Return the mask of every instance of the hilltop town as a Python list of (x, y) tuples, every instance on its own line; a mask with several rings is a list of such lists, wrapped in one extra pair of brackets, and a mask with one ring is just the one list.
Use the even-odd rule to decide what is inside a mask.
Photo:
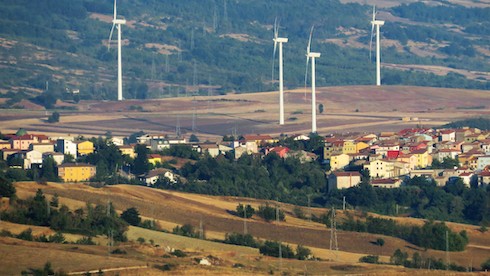
[[(176, 161), (170, 156), (164, 156), (163, 151), (178, 147), (200, 156), (208, 155), (213, 158), (224, 156), (238, 159), (243, 155), (265, 156), (273, 153), (282, 158), (297, 158), (304, 162), (313, 162), (320, 161), (324, 166), (330, 189), (340, 189), (353, 187), (361, 183), (361, 171), (369, 171), (370, 183), (373, 187), (395, 188), (400, 186), (406, 177), (422, 176), (434, 179), (438, 186), (443, 186), (450, 181), (460, 178), (467, 187), (488, 185), (490, 180), (490, 132), (472, 128), (449, 129), (427, 128), (411, 128), (395, 132), (387, 132), (363, 134), (343, 134), (314, 137), (316, 146), (309, 151), (303, 145), (308, 144), (311, 136), (305, 135), (297, 135), (274, 137), (267, 135), (243, 135), (239, 137), (225, 136), (223, 140), (218, 142), (200, 142), (195, 134), (189, 137), (161, 134), (141, 134), (133, 136), (135, 143), (128, 143), (128, 137), (109, 137), (103, 140), (126, 158), (125, 165), (117, 168), (117, 174), (141, 184), (152, 185), (162, 176), (175, 183), (179, 177), (179, 168), (191, 159), (180, 158), (179, 165), (169, 161)], [(38, 175), (28, 173), (32, 180), (54, 180), (44, 178), (48, 166), (61, 182), (89, 182), (94, 180), (100, 168), (97, 158), (86, 158), (98, 153), (97, 138), (73, 137), (49, 137), (43, 134), (32, 134), (20, 129), (17, 133), (2, 134), (0, 144), (2, 159), (8, 168), (29, 171), (37, 171)], [(142, 171), (131, 171), (132, 167), (138, 166), (137, 162), (146, 162)], [(137, 146), (145, 146), (144, 157), (138, 156)], [(105, 181), (99, 177), (98, 181)]]

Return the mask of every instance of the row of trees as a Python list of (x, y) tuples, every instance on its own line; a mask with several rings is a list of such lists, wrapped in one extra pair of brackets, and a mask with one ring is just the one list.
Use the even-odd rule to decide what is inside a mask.
[(264, 255), (276, 257), (289, 258), (295, 258), (301, 260), (313, 259), (313, 257), (310, 249), (304, 246), (298, 245), (295, 253), (289, 245), (286, 245), (276, 241), (272, 241), (268, 240), (261, 242), (255, 239), (252, 235), (248, 234), (231, 233), (227, 233), (224, 242), (230, 244), (259, 248), (259, 252)]
[(342, 207), (343, 199), (344, 195), (348, 205), (353, 208), (359, 208), (389, 215), (397, 215), (403, 213), (419, 218), (432, 219), (487, 225), (490, 221), (490, 187), (476, 186), (469, 188), (459, 179), (449, 182), (445, 187), (438, 187), (434, 180), (423, 177), (416, 177), (405, 180), (405, 185), (399, 188), (391, 189), (374, 188), (370, 185), (366, 183), (347, 189), (330, 191), (325, 195), (324, 202), (329, 206)]
[(463, 251), (468, 243), (469, 241), (467, 234), (464, 230), (459, 233), (454, 232), (444, 223), (435, 223), (431, 221), (427, 222), (421, 227), (413, 225), (404, 225), (396, 223), (394, 220), (368, 216), (365, 221), (355, 220), (351, 217), (341, 223), (338, 223), (338, 228), (348, 231), (365, 232), (390, 236), (397, 237), (405, 240), (420, 247), (441, 250), (446, 250), (446, 245), (448, 245), (448, 251)]
[(90, 236), (111, 234), (115, 241), (125, 241), (126, 237), (124, 233), (127, 229), (127, 223), (118, 216), (112, 204), (104, 205), (93, 205), (88, 203), (85, 209), (81, 208), (71, 211), (65, 204), (58, 208), (57, 195), (49, 202), (46, 198), (43, 192), (39, 189), (34, 197), (29, 198), (25, 200), (17, 199), (12, 202), (9, 209), (1, 213), (2, 219), (16, 223), (43, 226), (47, 226), (56, 231), (78, 233)]

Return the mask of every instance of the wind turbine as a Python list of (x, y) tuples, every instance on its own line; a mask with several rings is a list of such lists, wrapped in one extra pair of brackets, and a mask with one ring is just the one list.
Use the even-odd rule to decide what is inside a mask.
[(375, 6), (373, 6), (373, 11), (371, 24), (372, 24), (371, 36), (370, 45), (370, 61), (371, 59), (372, 45), (373, 41), (374, 29), (376, 25), (376, 85), (379, 86), (381, 85), (380, 61), (380, 26), (384, 25), (385, 21), (377, 20), (376, 19), (376, 13)]
[(283, 75), (283, 43), (288, 43), (288, 38), (279, 37), (279, 25), (276, 18), (274, 25), (274, 50), (273, 54), (272, 73), (272, 77), (274, 80), (274, 69), (275, 71), (274, 61), (278, 43), (279, 45), (279, 95), (280, 109), (279, 114), (280, 112), (279, 124), (284, 126), (284, 98)]
[(122, 52), (121, 47), (122, 49), (121, 36), (121, 25), (125, 25), (127, 20), (123, 19), (117, 19), (117, 0), (114, 0), (114, 14), (113, 23), (109, 38), (108, 45), (108, 49), (110, 48), (110, 44), (111, 42), (114, 29), (117, 24), (118, 36), (118, 89), (117, 100), (119, 101), (123, 100), (122, 89)]
[(311, 85), (312, 97), (311, 101), (312, 115), (312, 133), (316, 133), (317, 131), (316, 118), (316, 82), (315, 77), (316, 79), (315, 59), (320, 57), (322, 53), (315, 52), (311, 52), (311, 44), (314, 27), (313, 25), (310, 32), (310, 34), (307, 49), (306, 57), (306, 61), (305, 84), (305, 88), (306, 86), (307, 77), (309, 61), (311, 58), (311, 69), (312, 73), (311, 80)]

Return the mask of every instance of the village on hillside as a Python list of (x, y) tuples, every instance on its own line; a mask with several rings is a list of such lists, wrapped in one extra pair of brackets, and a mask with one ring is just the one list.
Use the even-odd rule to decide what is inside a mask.
[[(116, 147), (125, 158), (125, 164), (133, 163), (133, 166), (122, 166), (115, 169), (122, 178), (132, 179), (135, 183), (152, 186), (160, 179), (164, 178), (172, 183), (186, 181), (178, 173), (183, 164), (193, 160), (180, 158), (178, 162), (170, 156), (163, 156), (163, 150), (175, 147), (183, 147), (199, 155), (208, 155), (214, 158), (222, 156), (238, 159), (244, 154), (262, 157), (269, 154), (276, 154), (281, 158), (296, 157), (303, 163), (317, 161), (322, 162), (328, 182), (328, 190), (348, 188), (359, 185), (364, 177), (369, 175), (369, 183), (374, 187), (394, 188), (403, 185), (404, 179), (422, 176), (433, 179), (439, 187), (460, 178), (467, 187), (473, 187), (490, 184), (490, 131), (482, 131), (476, 128), (445, 129), (429, 128), (413, 128), (395, 132), (388, 132), (364, 134), (346, 134), (319, 136), (315, 138), (320, 144), (320, 149), (314, 152), (288, 145), (292, 142), (307, 142), (312, 135), (300, 135), (273, 137), (266, 135), (244, 135), (237, 138), (224, 136), (221, 142), (200, 142), (194, 134), (189, 137), (160, 134), (139, 134), (134, 137), (136, 143), (130, 143), (129, 138), (117, 137), (110, 137), (104, 142)], [(89, 139), (82, 137), (49, 137), (43, 134), (32, 134), (21, 129), (15, 133), (1, 135), (0, 146), (2, 158), (9, 168), (21, 170), (34, 170), (38, 173), (30, 173), (31, 180), (52, 181), (48, 176), (53, 174), (58, 177), (58, 181), (67, 183), (96, 181), (97, 169), (102, 170), (97, 158), (86, 158), (99, 150), (94, 144), (95, 138)], [(139, 162), (144, 163), (142, 169), (130, 171)], [(146, 156), (138, 156), (137, 146), (147, 149), (138, 153)]]

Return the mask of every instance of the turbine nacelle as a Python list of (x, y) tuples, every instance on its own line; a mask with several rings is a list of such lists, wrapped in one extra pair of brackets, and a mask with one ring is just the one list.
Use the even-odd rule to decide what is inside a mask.
[(276, 43), (286, 43), (288, 42), (288, 38), (284, 38), (279, 37), (275, 38), (272, 40)]
[(321, 55), (321, 53), (315, 52), (309, 52), (306, 56), (309, 58), (319, 58)]
[(125, 25), (127, 21), (124, 19), (115, 19), (111, 22), (113, 22), (113, 24), (118, 25)]
[(371, 24), (376, 25), (383, 26), (385, 23), (385, 21), (379, 20), (378, 20), (371, 21)]

